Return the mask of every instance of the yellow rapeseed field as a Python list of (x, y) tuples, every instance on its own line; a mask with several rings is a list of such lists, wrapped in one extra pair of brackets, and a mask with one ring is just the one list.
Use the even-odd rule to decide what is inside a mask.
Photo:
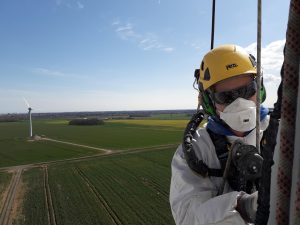
[(131, 120), (113, 120), (107, 121), (105, 122), (114, 123), (121, 123), (131, 125), (136, 125), (153, 126), (169, 127), (176, 128), (180, 128), (184, 129), (186, 126), (188, 122), (188, 120), (145, 120), (133, 119)]

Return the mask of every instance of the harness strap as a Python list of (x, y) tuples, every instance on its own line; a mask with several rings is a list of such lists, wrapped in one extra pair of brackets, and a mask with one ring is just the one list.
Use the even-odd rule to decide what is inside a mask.
[(230, 144), (227, 140), (225, 136), (226, 135), (222, 135), (215, 133), (209, 129), (207, 129), (207, 133), (208, 132), (213, 143), (214, 144), (216, 153), (221, 165), (221, 169), (224, 171), (225, 169), (228, 156), (228, 153)]
[[(217, 143), (216, 152), (217, 150), (217, 155), (221, 163), (221, 169), (209, 168), (203, 160), (199, 160), (195, 153), (193, 149), (192, 142), (193, 136), (198, 127), (202, 121), (204, 117), (203, 112), (202, 114), (199, 110), (192, 118), (188, 124), (184, 133), (184, 138), (182, 148), (183, 146), (183, 151), (188, 165), (192, 170), (198, 174), (202, 175), (204, 177), (208, 176), (221, 177), (223, 176), (225, 165), (223, 162), (227, 163), (226, 162), (228, 154), (226, 156), (227, 147), (227, 143), (224, 149), (224, 139), (226, 143), (226, 140), (225, 136), (222, 136), (222, 142), (219, 135), (215, 134), (211, 131), (208, 130), (211, 138), (214, 144)], [(219, 144), (222, 143), (222, 145)]]
[(209, 176), (220, 177), (224, 176), (223, 175), (224, 170), (222, 169), (209, 168), (206, 163), (203, 162), (203, 160), (199, 160), (192, 149), (185, 154), (187, 161), (188, 164), (191, 169), (198, 174), (199, 174), (204, 177)]

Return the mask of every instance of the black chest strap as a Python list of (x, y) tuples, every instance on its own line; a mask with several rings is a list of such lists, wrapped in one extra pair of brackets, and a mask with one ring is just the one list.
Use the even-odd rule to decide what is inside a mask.
[(212, 131), (208, 129), (207, 130), (207, 131), (215, 147), (216, 154), (219, 160), (221, 165), (222, 174), (223, 176), (223, 171), (225, 170), (226, 164), (228, 157), (229, 148), (231, 144), (228, 142), (226, 136), (217, 134)]

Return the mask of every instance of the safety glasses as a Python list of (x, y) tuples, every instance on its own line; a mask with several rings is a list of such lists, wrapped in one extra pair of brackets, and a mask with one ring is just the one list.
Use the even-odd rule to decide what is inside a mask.
[(252, 82), (247, 85), (228, 91), (213, 93), (212, 91), (210, 94), (214, 102), (220, 104), (229, 104), (233, 102), (235, 100), (240, 97), (241, 98), (248, 99), (254, 95), (256, 93), (257, 89), (257, 85), (255, 80), (252, 81)]

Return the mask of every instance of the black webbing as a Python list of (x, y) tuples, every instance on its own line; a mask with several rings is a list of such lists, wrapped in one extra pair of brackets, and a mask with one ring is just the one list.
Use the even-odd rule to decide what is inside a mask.
[(182, 146), (188, 166), (195, 172), (205, 177), (208, 176), (222, 177), (223, 175), (223, 171), (222, 169), (218, 169), (210, 168), (201, 160), (199, 160), (194, 151), (193, 148), (192, 142), (193, 136), (198, 127), (202, 121), (204, 117), (203, 113), (199, 111), (195, 113), (185, 129), (183, 142)]

